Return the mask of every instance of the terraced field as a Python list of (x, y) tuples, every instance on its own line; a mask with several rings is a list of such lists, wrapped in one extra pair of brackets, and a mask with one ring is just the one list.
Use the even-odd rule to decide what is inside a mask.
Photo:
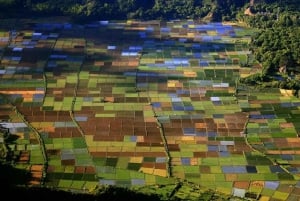
[[(1, 106), (0, 114), (2, 127), (7, 128), (16, 139), (8, 145), (13, 154), (16, 166), (31, 171), (32, 179), (28, 185), (43, 185), (51, 187), (79, 191), (93, 191), (99, 185), (115, 185), (136, 188), (152, 187), (159, 185), (173, 185), (177, 182), (188, 182), (229, 195), (263, 200), (300, 200), (300, 138), (300, 100), (290, 95), (288, 91), (276, 89), (258, 90), (240, 84), (239, 79), (259, 70), (248, 48), (250, 37), (254, 30), (221, 23), (204, 24), (191, 20), (186, 21), (153, 21), (141, 22), (133, 21), (121, 22), (101, 21), (79, 26), (67, 23), (32, 23), (27, 26), (14, 30), (4, 30), (0, 32), (0, 48), (1, 52), (0, 79)], [(176, 197), (186, 196), (179, 190)], [(248, 64), (253, 68), (242, 67)]]

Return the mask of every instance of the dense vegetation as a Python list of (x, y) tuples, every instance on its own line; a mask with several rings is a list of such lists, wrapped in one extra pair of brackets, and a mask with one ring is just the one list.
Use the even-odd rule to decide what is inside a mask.
[(130, 18), (141, 19), (163, 19), (186, 18), (193, 18), (197, 19), (209, 16), (210, 20), (218, 21), (223, 20), (234, 20), (238, 16), (243, 19), (243, 10), (251, 4), (251, 12), (261, 14), (249, 19), (244, 19), (250, 24), (256, 26), (267, 21), (270, 27), (270, 19), (276, 18), (278, 11), (292, 13), (299, 12), (299, 5), (297, 0), (258, 0), (254, 1), (246, 0), (0, 0), (0, 18), (11, 17), (18, 17), (60, 15), (70, 16), (74, 19), (88, 20), (95, 19), (126, 19)]
[[(0, 9), (4, 9), (1, 13), (2, 17), (12, 17), (12, 15), (23, 16), (37, 15), (41, 16), (50, 15), (67, 15), (76, 20), (107, 19), (125, 19), (129, 18), (146, 19), (163, 19), (186, 18), (202, 18), (209, 15), (211, 20), (219, 21), (222, 20), (222, 16), (227, 19), (233, 19), (238, 9), (244, 6), (250, 0), (170, 0), (0, 0)], [(15, 12), (4, 12), (13, 9)]]
[(262, 86), (267, 87), (277, 87), (285, 89), (293, 89), (296, 96), (299, 96), (300, 82), (296, 77), (299, 75), (300, 61), (300, 6), (297, 0), (286, 1), (282, 0), (272, 4), (258, 3), (250, 7), (251, 15), (244, 15), (240, 12), (237, 17), (246, 22), (249, 26), (259, 28), (259, 32), (252, 36), (251, 47), (250, 47), (255, 56), (256, 60), (262, 64), (262, 73), (254, 75), (242, 80), (246, 83), (256, 85), (262, 83)]

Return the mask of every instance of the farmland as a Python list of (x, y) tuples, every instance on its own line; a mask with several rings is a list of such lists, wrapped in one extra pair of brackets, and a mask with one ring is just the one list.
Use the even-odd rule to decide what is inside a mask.
[[(1, 108), (0, 113), (2, 127), (7, 128), (15, 140), (7, 143), (16, 167), (30, 171), (32, 176), (27, 185), (40, 185), (68, 190), (92, 192), (100, 185), (113, 185), (138, 189), (142, 191), (155, 189), (157, 185), (169, 185), (174, 189), (177, 182), (188, 182), (228, 195), (266, 200), (299, 200), (300, 185), (299, 181), (300, 171), (300, 101), (288, 91), (275, 88), (261, 89), (251, 88), (239, 83), (239, 78), (247, 76), (259, 71), (259, 65), (253, 58), (248, 48), (251, 36), (256, 30), (228, 24), (216, 23), (202, 23), (190, 20), (176, 21), (99, 21), (84, 25), (40, 22), (31, 23), (14, 30), (3, 29), (0, 33), (0, 52), (1, 56), (0, 77)], [(185, 199), (186, 193), (183, 187), (177, 191), (175, 196)]]

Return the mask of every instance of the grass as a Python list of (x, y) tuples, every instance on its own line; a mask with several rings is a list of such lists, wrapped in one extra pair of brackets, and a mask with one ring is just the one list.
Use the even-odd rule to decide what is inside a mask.
[(197, 166), (183, 166), (183, 171), (186, 173), (199, 173), (199, 167)]
[(76, 148), (86, 148), (87, 145), (86, 144), (84, 139), (80, 138), (73, 138), (73, 147)]
[(272, 197), (272, 198), (280, 200), (287, 200), (289, 196), (289, 193), (282, 192), (278, 191), (275, 191)]
[(202, 161), (202, 163), (200, 164), (205, 165), (210, 165), (214, 166), (215, 165), (219, 165), (219, 159), (217, 158), (203, 158)]
[(127, 169), (121, 170), (123, 169), (117, 169), (116, 172), (116, 179), (121, 180), (127, 180), (127, 181), (131, 179), (130, 171), (126, 170)]
[(73, 181), (71, 180), (67, 180), (61, 179), (60, 181), (59, 179), (58, 187), (61, 188), (65, 188), (69, 189), (71, 186)]
[(81, 189), (79, 190), (83, 189), (84, 185), (85, 185), (85, 181), (73, 181), (70, 188), (75, 189)]

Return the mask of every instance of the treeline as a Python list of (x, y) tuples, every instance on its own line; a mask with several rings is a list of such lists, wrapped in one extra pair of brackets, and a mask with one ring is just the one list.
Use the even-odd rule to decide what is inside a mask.
[[(289, 27), (292, 26), (300, 26), (300, 7), (299, 0), (276, 0), (278, 1), (272, 0), (268, 0), (262, 2), (258, 1), (252, 5), (245, 5), (249, 8), (250, 14), (245, 14), (243, 9), (239, 10), (236, 16), (238, 20), (242, 21), (248, 24), (249, 26), (254, 27), (266, 29), (267, 28), (271, 28), (275, 26)], [(270, 3), (264, 3), (268, 1)]]
[[(140, 19), (144, 20), (153, 19), (184, 19), (188, 18), (193, 19), (206, 18), (211, 21), (236, 20), (237, 16), (242, 17), (243, 10), (250, 5), (251, 0), (0, 0), (0, 18), (15, 17), (47, 16), (52, 15), (58, 16), (59, 15), (69, 16), (76, 20), (83, 20), (117, 19), (121, 20), (128, 19)], [(273, 13), (274, 5), (278, 6), (283, 10), (297, 10), (299, 7), (297, 0), (255, 0), (255, 2), (251, 9), (253, 13), (257, 13), (261, 12), (265, 13), (269, 12)], [(249, 23), (255, 23), (256, 20), (265, 20), (265, 17), (256, 17), (256, 18), (249, 20), (245, 18)]]
[(271, 4), (261, 3), (257, 3), (250, 7), (251, 15), (245, 15), (240, 12), (237, 16), (251, 27), (259, 28), (259, 31), (254, 35), (252, 37), (250, 48), (258, 62), (259, 61), (262, 65), (262, 72), (240, 80), (245, 83), (257, 86), (270, 87), (276, 87), (284, 89), (290, 89), (294, 90), (294, 95), (299, 96), (300, 82), (298, 77), (300, 73), (300, 5), (298, 0), (279, 0)]
[[(139, 19), (143, 20), (156, 19), (200, 19), (205, 18), (212, 21), (237, 20), (241, 20), (252, 26), (257, 26), (268, 27), (272, 25), (271, 21), (277, 19), (279, 13), (288, 12), (289, 15), (293, 13), (298, 13), (300, 5), (298, 0), (210, 0), (0, 0), (0, 18), (25, 17), (29, 17), (48, 16), (52, 15), (57, 16), (62, 15), (71, 17), (75, 20), (96, 20), (107, 19), (105, 20), (116, 19), (122, 20), (129, 19)], [(290, 23), (288, 20), (297, 21), (299, 15), (282, 18), (283, 23)], [(256, 15), (250, 18), (244, 15), (244, 10), (251, 5), (251, 12)]]
[(225, 18), (233, 20), (238, 10), (246, 4), (250, 0), (0, 0), (1, 17), (16, 17), (35, 16), (62, 15), (71, 16), (74, 20), (111, 19), (141, 19), (145, 20), (150, 19), (163, 19), (202, 18), (208, 16), (211, 21), (219, 21)]
[(290, 89), (294, 90), (294, 95), (299, 97), (300, 85), (299, 75), (300, 73), (300, 26), (290, 26), (286, 27), (278, 24), (275, 24), (272, 28), (268, 28), (260, 31), (253, 36), (250, 48), (254, 55), (257, 60), (261, 63), (262, 67), (262, 72), (245, 78), (241, 79), (242, 82), (253, 85), (257, 86), (270, 87), (276, 87), (284, 89)]
[(259, 32), (252, 37), (252, 41), (250, 49), (253, 51), (256, 58), (263, 65), (265, 74), (272, 74), (278, 72), (293, 74), (296, 69), (292, 67), (300, 66), (300, 27), (291, 26), (283, 28), (280, 26), (275, 26), (272, 28), (267, 29)]

